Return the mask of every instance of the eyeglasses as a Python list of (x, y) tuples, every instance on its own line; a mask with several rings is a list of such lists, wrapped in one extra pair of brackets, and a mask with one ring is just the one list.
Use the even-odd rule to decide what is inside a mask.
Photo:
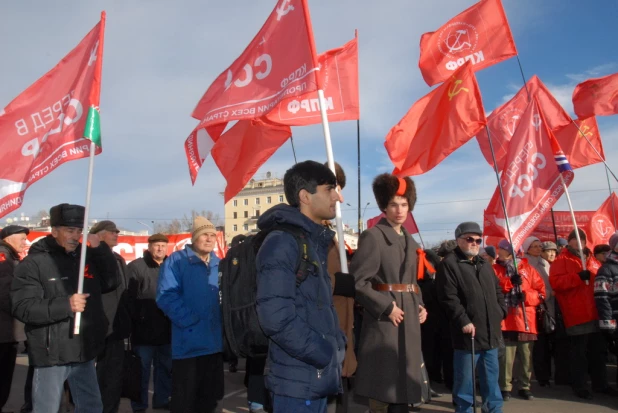
[(480, 245), (482, 242), (482, 238), (477, 238), (469, 237), (463, 238), (464, 237), (460, 238), (463, 239), (467, 241), (468, 243), (473, 244), (471, 243), (476, 243), (476, 245)]

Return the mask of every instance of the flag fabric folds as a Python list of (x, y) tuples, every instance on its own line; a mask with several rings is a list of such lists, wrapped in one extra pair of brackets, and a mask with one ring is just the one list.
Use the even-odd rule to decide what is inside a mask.
[(466, 64), (452, 74), (448, 80), (413, 104), (405, 116), (389, 132), (386, 138), (385, 145), (388, 154), (395, 167), (393, 174), (400, 176), (418, 175), (431, 170), (455, 150), (467, 142), (483, 128), (487, 122), (478, 85), (470, 62)]
[[(490, 134), (499, 171), (502, 171), (505, 158), (509, 143), (514, 134), (531, 97), (536, 97), (547, 121), (549, 128), (554, 131), (571, 123), (570, 117), (539, 78), (535, 75), (507, 102), (495, 109), (487, 119), (487, 125)], [(476, 138), (482, 153), (489, 165), (494, 166), (487, 133), (483, 128)]]
[(0, 156), (0, 163), (3, 167), (0, 173), (0, 218), (21, 207), (26, 190), (30, 185), (46, 176), (65, 162), (90, 156), (90, 138), (96, 145), (96, 154), (101, 153), (101, 138), (98, 111), (100, 90), (105, 13), (102, 13), (102, 19), (81, 41), (78, 45), (53, 68), (19, 95), (0, 112), (0, 136), (2, 140), (2, 152)]
[[(341, 47), (330, 50), (318, 56), (318, 60), (320, 68), (318, 75), (324, 90), (328, 120), (332, 122), (359, 119), (358, 53), (357, 39), (355, 38)], [(300, 126), (322, 123), (316, 92), (312, 92), (296, 97), (288, 97), (284, 99), (271, 111), (266, 116), (267, 121), (281, 125)]]
[[(514, 136), (509, 145), (500, 182), (504, 195), (506, 212), (510, 227), (514, 249), (517, 250), (550, 210), (564, 192), (563, 179), (567, 186), (571, 183), (573, 176), (572, 168), (552, 132), (536, 97), (533, 97), (523, 114)], [(496, 189), (484, 214), (484, 235), (509, 239), (503, 207), (501, 202), (499, 188)]]
[(575, 112), (579, 118), (586, 118), (594, 115), (601, 116), (605, 116), (618, 114), (618, 72), (601, 78), (596, 78), (587, 80), (577, 85), (574, 90), (572, 98)]
[(454, 71), (468, 61), (472, 63), (474, 71), (480, 70), (517, 55), (517, 51), (503, 7), (500, 0), (482, 0), (450, 20), (436, 31), (423, 34), (420, 41), (420, 53), (419, 66), (423, 77), (428, 85), (432, 86), (449, 78)]
[(240, 56), (215, 79), (198, 103), (191, 115), (202, 122), (202, 126), (207, 127), (211, 137), (216, 140), (218, 136), (211, 126), (235, 120), (258, 118), (267, 114), (284, 98), (298, 96), (318, 89), (317, 70), (317, 57), (306, 0), (279, 0), (263, 26)]
[[(555, 136), (562, 149), (569, 160), (571, 166), (575, 169), (605, 161), (604, 149), (595, 116), (585, 119), (578, 119), (564, 127), (555, 131)], [(597, 152), (602, 156), (600, 158)], [(590, 144), (594, 146), (594, 148)]]
[(618, 197), (614, 191), (612, 193), (593, 215), (591, 220), (590, 220), (588, 233), (589, 235), (589, 245), (595, 246), (601, 244), (609, 244), (609, 238), (617, 231), (614, 223), (616, 218), (614, 213), (618, 212)]

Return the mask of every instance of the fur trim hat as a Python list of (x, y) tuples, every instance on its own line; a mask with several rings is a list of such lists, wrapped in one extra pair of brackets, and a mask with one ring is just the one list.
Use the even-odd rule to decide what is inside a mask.
[(80, 228), (83, 227), (84, 223), (85, 208), (83, 206), (64, 203), (52, 207), (50, 210), (50, 226), (55, 227), (59, 227), (59, 226)]
[(376, 177), (373, 182), (373, 190), (376, 201), (380, 210), (385, 211), (390, 201), (396, 196), (402, 196), (408, 199), (409, 211), (412, 212), (417, 199), (416, 190), (415, 185), (411, 178), (407, 177), (403, 178), (399, 178), (392, 174), (384, 173)]

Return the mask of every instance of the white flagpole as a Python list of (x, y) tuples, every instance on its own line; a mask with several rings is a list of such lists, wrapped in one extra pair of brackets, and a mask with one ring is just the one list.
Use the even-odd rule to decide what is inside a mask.
[[(318, 89), (318, 98), (323, 128), (325, 141), (328, 165), (331, 170), (335, 174), (335, 167), (329, 125), (326, 111), (326, 107), (323, 89)], [(339, 251), (341, 267), (342, 272), (348, 273), (348, 268), (343, 229), (341, 211), (341, 206), (339, 201), (336, 202), (336, 229), (338, 240), (337, 242)]]
[[(86, 201), (85, 205), (84, 220), (82, 235), (82, 240), (80, 256), (79, 273), (77, 293), (82, 295), (83, 291), (84, 276), (87, 246), (88, 230), (89, 212), (90, 206), (92, 185), (94, 164), (94, 160), (96, 149), (95, 142), (91, 141), (90, 146), (89, 167), (87, 185)], [(75, 315), (74, 332), (73, 330), (74, 335), (80, 335), (81, 312), (77, 312)]]
[[(586, 264), (586, 260), (584, 254), (577, 224), (573, 208), (568, 190), (562, 174), (560, 174), (560, 178), (564, 189), (571, 216), (574, 228), (575, 235), (577, 240), (578, 246), (580, 253), (580, 257), (583, 269), (583, 270), (587, 270)], [(589, 286), (589, 281), (587, 280), (584, 282)]]

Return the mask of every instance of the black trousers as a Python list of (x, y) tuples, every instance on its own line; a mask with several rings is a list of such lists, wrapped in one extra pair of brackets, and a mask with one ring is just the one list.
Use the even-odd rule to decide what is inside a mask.
[(266, 361), (266, 357), (260, 358), (254, 358), (248, 357), (246, 360), (246, 364), (244, 384), (247, 388), (247, 398), (248, 402), (258, 403), (264, 406), (268, 406), (269, 402), (269, 393), (265, 386), (264, 372)]
[(0, 343), (0, 412), (8, 400), (10, 393), (13, 375), (16, 362), (17, 350), (17, 343)]
[(113, 339), (109, 337), (105, 341), (105, 346), (101, 354), (97, 357), (96, 372), (103, 405), (103, 413), (118, 413), (122, 389), (122, 382), (124, 355), (124, 348), (125, 350), (124, 340), (120, 339)]
[(549, 381), (552, 377), (552, 360), (554, 353), (555, 333), (548, 334), (542, 333), (537, 334), (537, 340), (534, 345), (533, 350), (533, 367), (535, 378), (539, 381)]
[(172, 386), (171, 413), (211, 413), (215, 411), (218, 401), (223, 398), (224, 386), (224, 370), (222, 353), (216, 353), (192, 358), (172, 360)]
[(587, 374), (589, 373), (591, 378), (593, 390), (603, 390), (608, 386), (606, 362), (607, 343), (603, 333), (595, 333), (573, 336), (570, 337), (570, 352), (571, 374), (572, 387), (575, 391), (587, 388)]
[(450, 338), (445, 338), (438, 332), (422, 330), (421, 339), (422, 350), (427, 372), (431, 381), (438, 383), (444, 382), (447, 388), (452, 389), (453, 383), (453, 350)]

